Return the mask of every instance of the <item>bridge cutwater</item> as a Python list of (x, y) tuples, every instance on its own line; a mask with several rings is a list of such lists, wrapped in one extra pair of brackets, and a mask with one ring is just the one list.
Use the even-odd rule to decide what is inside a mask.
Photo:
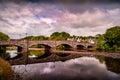
[[(56, 51), (57, 46), (62, 45), (66, 46), (65, 47), (65, 50), (73, 51), (77, 51), (88, 50), (90, 48), (95, 46), (95, 44), (88, 43), (86, 42), (87, 43), (83, 42), (84, 43), (80, 42), (73, 41), (61, 40), (0, 40), (0, 45), (0, 51), (1, 53), (6, 52), (6, 47), (9, 46), (16, 46), (17, 47), (17, 51), (22, 54), (23, 58), (23, 60), (22, 58), (23, 62), (21, 63), (22, 65), (24, 61), (26, 63), (25, 60), (26, 62), (26, 58), (27, 59), (27, 63), (33, 63), (31, 62), (29, 62), (28, 59), (28, 53), (29, 49), (32, 45), (36, 45), (39, 44), (45, 46), (45, 50), (51, 51), (52, 52)], [(15, 62), (12, 64), (16, 64), (16, 63), (20, 64), (19, 62)], [(52, 55), (51, 60), (47, 60), (47, 61), (51, 61), (53, 57)], [(37, 61), (35, 62), (42, 62), (39, 60)], [(72, 57), (75, 55), (71, 56), (73, 55), (70, 56)], [(1, 49), (1, 48), (5, 48), (3, 49)], [(34, 63), (34, 61), (32, 62)]]

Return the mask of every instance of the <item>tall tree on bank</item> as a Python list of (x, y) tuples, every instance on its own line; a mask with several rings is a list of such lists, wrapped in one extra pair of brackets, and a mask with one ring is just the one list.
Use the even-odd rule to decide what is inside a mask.
[(104, 36), (106, 43), (107, 44), (111, 47), (115, 46), (115, 45), (119, 47), (120, 47), (120, 26), (116, 26), (114, 27), (113, 27), (109, 29), (107, 29), (106, 34), (105, 32)]
[(10, 37), (6, 34), (2, 32), (0, 32), (0, 40), (8, 40), (9, 38)]
[(105, 34), (101, 35), (97, 35), (97, 36), (96, 39), (97, 37), (97, 42), (98, 50), (108, 52), (114, 52), (118, 50), (120, 46), (120, 26), (117, 26), (110, 28), (106, 30)]

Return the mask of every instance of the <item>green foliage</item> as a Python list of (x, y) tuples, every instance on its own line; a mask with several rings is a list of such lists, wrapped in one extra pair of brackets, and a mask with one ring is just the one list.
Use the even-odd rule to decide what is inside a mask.
[(104, 45), (105, 43), (104, 36), (100, 34), (98, 34), (97, 36), (96, 34), (97, 44), (97, 48), (98, 46), (97, 50), (102, 51), (104, 51)]
[(5, 59), (5, 60), (10, 58), (10, 54), (8, 53), (0, 53), (0, 57), (4, 59)]
[(45, 46), (39, 44), (38, 43), (37, 48), (45, 48)]
[(68, 53), (57, 53), (55, 54), (61, 57), (65, 57), (71, 54)]
[(120, 66), (120, 59), (118, 57), (118, 59), (106, 57), (105, 60), (106, 65), (110, 71), (117, 73), (120, 73), (120, 68), (119, 70)]
[(57, 48), (57, 50), (65, 50), (65, 46), (63, 45), (58, 45)]
[(70, 34), (65, 32), (55, 32), (51, 34), (50, 37), (40, 36), (28, 36), (24, 38), (21, 39), (34, 40), (49, 40), (47, 39), (52, 40), (65, 40), (70, 37)]
[(70, 37), (70, 34), (65, 32), (55, 32), (51, 34), (49, 39), (52, 40), (65, 40)]
[(91, 36), (87, 36), (88, 39), (94, 39), (96, 37)]
[(8, 40), (9, 38), (9, 36), (7, 34), (0, 32), (0, 40)]
[(21, 39), (33, 40), (31, 39), (35, 36), (28, 36), (26, 37)]
[(114, 26), (116, 27), (113, 27), (109, 29), (107, 29), (106, 33), (104, 35), (100, 35), (100, 34), (96, 36), (97, 42), (97, 44), (98, 48), (96, 48), (100, 51), (112, 52), (116, 52), (120, 46), (120, 27), (118, 26)]
[(13, 72), (9, 63), (1, 58), (0, 59), (0, 68), (1, 74), (0, 72), (1, 80), (13, 80)]
[(38, 45), (32, 45), (31, 48), (45, 48), (45, 46), (40, 44), (36, 44)]
[(28, 36), (22, 39), (33, 40), (47, 40), (48, 38), (49, 37), (41, 36)]
[(105, 34), (104, 35), (104, 36), (106, 43), (107, 44), (111, 47), (115, 46), (113, 45), (120, 46), (120, 26), (116, 26), (114, 27), (113, 27), (107, 30)]
[(40, 51), (36, 50), (30, 50), (29, 53), (30, 56), (34, 55), (38, 57), (39, 57), (45, 54), (45, 51), (43, 50)]
[(98, 58), (100, 62), (103, 63), (104, 63), (105, 59), (105, 57), (101, 56), (97, 56), (97, 60)]

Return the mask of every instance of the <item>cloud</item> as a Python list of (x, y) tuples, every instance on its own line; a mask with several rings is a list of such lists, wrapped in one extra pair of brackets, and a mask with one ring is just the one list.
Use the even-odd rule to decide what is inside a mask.
[(64, 12), (60, 19), (57, 21), (59, 22), (58, 25), (59, 27), (59, 25), (63, 28), (59, 29), (57, 30), (66, 30), (66, 31), (75, 35), (85, 35), (83, 36), (91, 35), (95, 35), (101, 33), (101, 32), (104, 33), (107, 28), (113, 26), (113, 24), (111, 20), (109, 18), (107, 13), (99, 9), (94, 9), (94, 10), (93, 12), (87, 11), (83, 12), (85, 13), (80, 13), (76, 14), (69, 12)]
[[(48, 36), (52, 33), (56, 31), (65, 31), (71, 34), (72, 35), (80, 35), (84, 36), (100, 34), (104, 33), (106, 29), (107, 29), (113, 26), (120, 25), (119, 20), (120, 20), (119, 16), (120, 12), (120, 7), (117, 7), (119, 6), (115, 4), (111, 5), (103, 5), (105, 4), (97, 5), (88, 4), (86, 5), (66, 5), (55, 3), (57, 4), (41, 3), (31, 3), (18, 4), (11, 2), (7, 3), (5, 3), (1, 5), (0, 6), (0, 31), (8, 34), (12, 37), (10, 38), (18, 38), (17, 35), (19, 36), (19, 34), (23, 35), (23, 34), (27, 33), (30, 35), (43, 35)], [(16, 34), (16, 36), (11, 36), (14, 34)], [(20, 36), (23, 37), (25, 36)]]
[[(52, 2), (56, 1), (67, 2), (119, 2), (119, 0), (22, 0), (20, 1), (24, 1), (37, 2)], [(19, 0), (0, 0), (1, 1), (14, 1), (19, 2)]]

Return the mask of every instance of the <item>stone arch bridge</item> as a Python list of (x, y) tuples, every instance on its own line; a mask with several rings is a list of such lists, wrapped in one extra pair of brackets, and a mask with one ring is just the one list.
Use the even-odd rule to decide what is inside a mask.
[(71, 48), (71, 50), (83, 49), (87, 50), (88, 48), (93, 47), (96, 45), (94, 44), (88, 43), (84, 43), (72, 41), (68, 41), (64, 40), (61, 41), (57, 40), (59, 41), (53, 40), (1, 40), (0, 42), (0, 46), (6, 47), (7, 46), (13, 45), (18, 47), (18, 52), (20, 52), (24, 53), (28, 51), (28, 48), (32, 46), (33, 45), (40, 44), (46, 46), (46, 48), (50, 48), (52, 50), (56, 49), (57, 46), (63, 44), (61, 45), (66, 45), (64, 46)]

